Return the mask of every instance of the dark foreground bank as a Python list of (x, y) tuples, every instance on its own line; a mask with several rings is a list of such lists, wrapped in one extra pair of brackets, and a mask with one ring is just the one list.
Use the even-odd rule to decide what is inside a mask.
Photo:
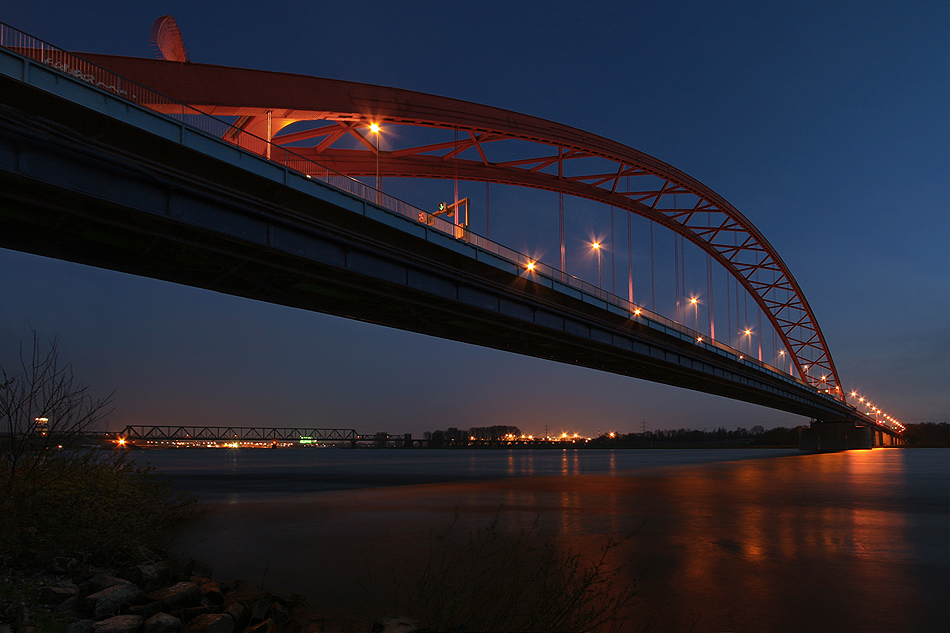
[[(146, 562), (121, 569), (81, 569), (78, 560), (58, 557), (45, 569), (6, 569), (0, 579), (0, 633), (325, 633), (335, 630), (325, 618), (307, 613), (307, 599), (299, 594), (284, 596), (258, 588), (249, 587), (243, 580), (220, 582), (213, 580), (211, 566), (193, 559), (185, 564), (170, 558)], [(374, 623), (367, 633), (423, 633), (423, 629), (407, 618), (385, 618)]]

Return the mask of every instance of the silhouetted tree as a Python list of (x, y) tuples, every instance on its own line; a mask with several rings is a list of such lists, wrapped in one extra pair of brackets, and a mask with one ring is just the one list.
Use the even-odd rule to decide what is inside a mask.
[(18, 367), (10, 368), (0, 365), (0, 426), (3, 430), (3, 449), (0, 453), (0, 467), (3, 471), (4, 491), (6, 496), (28, 494), (28, 489), (17, 484), (29, 479), (32, 488), (46, 486), (49, 482), (35, 479), (38, 473), (43, 472), (50, 476), (62, 476), (58, 469), (40, 468), (47, 462), (58, 459), (62, 446), (73, 447), (79, 440), (80, 436), (90, 431), (108, 414), (112, 396), (100, 399), (93, 398), (86, 387), (75, 379), (71, 365), (60, 363), (56, 339), (44, 345), (34, 331), (32, 345), (28, 350), (21, 344)]

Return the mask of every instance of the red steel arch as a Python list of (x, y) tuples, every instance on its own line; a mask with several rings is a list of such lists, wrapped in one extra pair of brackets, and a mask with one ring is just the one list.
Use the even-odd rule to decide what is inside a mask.
[[(211, 115), (236, 118), (236, 127), (280, 145), (344, 175), (452, 179), (489, 182), (543, 189), (597, 201), (644, 217), (666, 227), (702, 248), (746, 288), (778, 333), (801, 380), (844, 400), (837, 371), (813, 312), (796, 280), (773, 247), (745, 216), (704, 184), (665, 162), (607, 138), (536, 117), (474, 103), (395, 88), (300, 75), (210, 65), (82, 53), (82, 57)], [(368, 129), (371, 122), (387, 126), (414, 126), (458, 131), (460, 140), (379, 150)], [(286, 126), (303, 121), (313, 122), (309, 128), (279, 135)], [(357, 149), (345, 148), (343, 139), (355, 139)], [(161, 104), (145, 104), (161, 111)]]

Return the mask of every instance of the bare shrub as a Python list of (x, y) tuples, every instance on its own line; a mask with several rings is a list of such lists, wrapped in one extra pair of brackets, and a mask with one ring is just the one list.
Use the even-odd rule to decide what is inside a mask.
[(608, 632), (622, 630), (635, 594), (635, 584), (620, 575), (627, 564), (611, 564), (611, 555), (628, 537), (608, 540), (592, 560), (584, 561), (578, 552), (560, 550), (553, 541), (544, 539), (537, 523), (514, 533), (501, 531), (497, 516), (488, 526), (472, 530), (460, 539), (455, 533), (457, 522), (441, 534), (430, 534), (429, 552), (425, 564), (395, 586), (397, 612), (417, 620), (429, 630)]
[(3, 430), (2, 440), (4, 444), (0, 463), (5, 475), (5, 496), (15, 495), (18, 499), (49, 483), (49, 478), (63, 475), (62, 468), (41, 468), (48, 461), (62, 461), (55, 451), (65, 447), (73, 447), (84, 433), (88, 432), (109, 413), (111, 397), (94, 399), (88, 392), (88, 388), (75, 380), (71, 365), (60, 363), (56, 339), (44, 345), (35, 331), (31, 346), (26, 350), (21, 343), (19, 355), (19, 365), (14, 372), (0, 364), (0, 426)]
[(192, 498), (173, 492), (169, 486), (127, 460), (124, 452), (81, 447), (81, 437), (95, 428), (109, 411), (111, 397), (95, 398), (74, 377), (71, 366), (60, 362), (55, 339), (44, 345), (34, 331), (32, 344), (27, 350), (21, 345), (16, 371), (0, 366), (0, 490), (4, 494), (0, 499), (0, 562), (32, 564), (56, 556), (66, 556), (90, 563), (106, 563), (134, 558), (135, 551), (158, 542), (165, 526), (194, 504)]

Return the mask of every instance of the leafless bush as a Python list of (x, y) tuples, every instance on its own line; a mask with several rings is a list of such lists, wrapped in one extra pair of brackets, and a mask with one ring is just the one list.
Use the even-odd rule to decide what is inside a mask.
[(544, 539), (538, 524), (512, 533), (501, 531), (497, 517), (488, 526), (470, 531), (460, 539), (456, 533), (457, 523), (441, 534), (431, 535), (429, 553), (425, 564), (405, 580), (396, 583), (396, 608), (399, 613), (415, 619), (430, 630), (609, 632), (623, 630), (635, 593), (635, 584), (621, 575), (627, 565), (611, 563), (612, 555), (627, 538), (609, 539), (592, 560), (584, 560), (579, 552), (561, 551), (553, 541)]
[[(26, 349), (21, 343), (18, 366), (14, 372), (0, 364), (0, 426), (3, 430), (3, 450), (0, 454), (0, 466), (4, 470), (5, 496), (32, 494), (37, 488), (50, 484), (48, 477), (58, 477), (64, 474), (61, 469), (42, 468), (46, 463), (59, 459), (58, 451), (65, 447), (74, 448), (82, 435), (91, 429), (108, 414), (112, 396), (99, 399), (91, 397), (86, 386), (75, 380), (71, 365), (60, 363), (56, 339), (44, 345), (35, 331), (31, 346)], [(28, 486), (18, 485), (26, 481), (30, 482)]]
[(45, 345), (34, 331), (31, 347), (21, 346), (15, 371), (0, 365), (0, 497), (0, 563), (32, 563), (60, 555), (100, 564), (130, 557), (134, 551), (156, 542), (165, 526), (194, 503), (192, 499), (178, 494), (145, 470), (127, 461), (123, 452), (80, 446), (81, 436), (95, 429), (109, 412), (111, 397), (95, 398), (75, 379), (71, 366), (60, 362), (55, 339)]

